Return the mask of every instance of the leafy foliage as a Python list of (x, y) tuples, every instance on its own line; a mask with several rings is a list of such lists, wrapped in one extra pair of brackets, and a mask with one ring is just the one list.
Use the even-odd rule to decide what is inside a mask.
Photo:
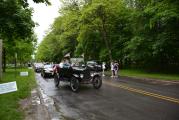
[[(177, 68), (179, 65), (179, 30), (178, 32), (179, 24), (179, 2), (176, 0), (124, 0), (102, 0), (74, 0), (70, 1), (66, 0), (63, 0), (63, 6), (60, 10), (61, 15), (55, 21), (50, 32), (39, 47), (38, 52), (39, 55), (43, 56), (43, 59), (39, 58), (41, 60), (47, 60), (56, 61), (56, 57), (50, 57), (50, 59), (46, 59), (49, 54), (54, 54), (61, 59), (66, 53), (70, 52), (72, 56), (80, 56), (84, 53), (85, 60), (96, 59), (104, 61), (120, 60), (121, 64), (128, 66), (130, 65), (150, 69), (160, 70)], [(54, 44), (51, 35), (57, 40), (58, 48), (56, 48), (57, 46), (50, 47), (49, 43), (44, 41), (48, 41), (52, 44)], [(48, 49), (41, 50), (41, 48), (47, 46), (48, 46)], [(59, 52), (53, 53), (54, 49)]]
[(32, 15), (31, 9), (27, 8), (22, 8), (22, 7), (18, 2), (17, 0), (0, 0), (0, 27), (0, 38), (6, 39), (10, 40), (9, 39), (13, 40), (12, 39), (20, 37), (21, 38), (29, 37), (32, 33), (33, 35), (33, 31), (32, 29), (35, 25), (31, 18), (31, 13)]
[[(15, 53), (19, 54), (18, 55), (18, 62), (23, 62), (23, 63), (27, 62), (31, 60), (31, 56), (33, 53), (36, 46), (36, 43), (37, 39), (35, 35), (34, 34), (33, 28), (35, 27), (35, 24), (31, 17), (32, 17), (32, 10), (33, 9), (29, 8), (27, 0), (0, 0), (0, 39), (4, 40), (3, 41), (3, 67), (5, 72), (5, 70), (6, 62), (10, 62), (14, 61)], [(48, 1), (49, 0), (35, 0), (33, 1), (37, 3), (44, 2), (50, 4)]]

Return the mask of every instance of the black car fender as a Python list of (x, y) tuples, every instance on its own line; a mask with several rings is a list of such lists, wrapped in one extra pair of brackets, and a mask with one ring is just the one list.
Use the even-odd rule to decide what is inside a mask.
[(72, 74), (72, 77), (74, 77), (78, 79), (79, 78), (81, 77), (77, 74)]
[(101, 75), (99, 74), (94, 74), (94, 76), (92, 78), (93, 81), (95, 77), (99, 77), (101, 80)]
[(80, 74), (72, 74), (72, 77), (74, 77), (79, 80), (80, 83), (82, 81), (82, 77), (81, 79)]

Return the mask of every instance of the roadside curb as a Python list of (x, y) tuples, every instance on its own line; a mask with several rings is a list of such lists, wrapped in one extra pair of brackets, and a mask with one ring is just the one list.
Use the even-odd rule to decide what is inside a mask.
[(33, 98), (32, 101), (32, 105), (36, 106), (35, 105), (38, 107), (37, 112), (37, 120), (50, 120), (50, 117), (47, 110), (42, 102), (40, 98), (40, 94), (38, 88), (36, 88), (36, 90), (31, 92), (32, 95), (35, 94), (37, 95), (31, 97)]
[(40, 100), (40, 96), (38, 90), (38, 88), (34, 88), (31, 92), (31, 96), (29, 96), (29, 97), (22, 100), (20, 102), (21, 107), (25, 114), (25, 118), (23, 119), (28, 120), (50, 120), (50, 118), (48, 114), (48, 112), (45, 107), (41, 102)]
[(50, 120), (63, 120), (63, 118), (61, 114), (56, 110), (55, 103), (53, 99), (54, 98), (52, 98), (44, 93), (43, 89), (39, 86), (38, 87), (38, 91), (40, 95), (40, 100), (43, 105), (43, 107), (44, 105), (48, 113), (49, 119)]

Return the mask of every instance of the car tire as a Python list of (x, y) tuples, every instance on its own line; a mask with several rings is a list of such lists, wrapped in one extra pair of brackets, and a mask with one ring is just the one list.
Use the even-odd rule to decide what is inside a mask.
[(46, 78), (47, 77), (45, 73), (43, 71), (42, 76), (44, 78)]
[(79, 88), (80, 84), (78, 79), (74, 77), (72, 77), (70, 83), (71, 90), (74, 92), (77, 92)]
[(43, 78), (43, 73), (41, 71), (41, 75)]
[(59, 79), (59, 78), (58, 74), (55, 74), (54, 77), (54, 81), (55, 87), (58, 87), (60, 82)]
[(93, 78), (93, 83), (92, 83), (94, 88), (97, 89), (99, 89), (102, 85), (102, 78), (99, 76), (97, 76)]

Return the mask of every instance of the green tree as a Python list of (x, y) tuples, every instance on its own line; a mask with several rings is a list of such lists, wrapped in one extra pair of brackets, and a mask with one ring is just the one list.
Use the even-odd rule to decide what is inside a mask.
[(38, 60), (47, 61), (59, 62), (63, 57), (65, 54), (70, 53), (72, 57), (73, 55), (74, 57), (74, 52), (76, 48), (77, 44), (77, 39), (79, 28), (79, 21), (78, 19), (80, 14), (79, 9), (79, 5), (75, 1), (73, 2), (66, 2), (64, 3), (64, 7), (60, 9), (61, 14), (55, 21), (51, 28), (51, 30), (46, 36), (42, 42), (39, 46), (37, 53), (37, 58)]
[[(122, 51), (124, 45), (123, 45), (130, 37), (130, 31), (127, 27), (128, 20), (128, 16), (127, 15), (129, 11), (125, 6), (125, 4), (121, 1), (117, 0), (113, 0), (109, 1), (106, 0), (102, 2), (98, 0), (93, 0), (91, 4), (89, 4), (82, 9), (82, 14), (81, 19), (82, 23), (81, 32), (83, 33), (85, 27), (88, 32), (86, 32), (90, 34), (93, 29), (93, 36), (96, 34), (96, 38), (94, 37), (89, 38), (94, 40), (91, 40), (91, 41), (102, 41), (100, 42), (93, 42), (97, 45), (96, 46), (100, 45), (98, 50), (97, 52), (101, 59), (105, 60), (104, 59), (112, 61), (113, 59), (117, 59), (117, 57), (121, 57), (124, 56)], [(80, 37), (81, 41), (83, 40), (90, 42), (89, 40), (85, 40), (87, 35), (87, 34), (82, 36), (84, 38)], [(95, 54), (95, 52), (94, 51), (91, 55)], [(86, 43), (82, 45), (85, 46)], [(104, 43), (104, 45), (102, 44), (100, 43)], [(118, 47), (120, 44), (120, 48)]]
[(71, 0), (73, 1), (62, 0), (64, 6), (59, 10), (61, 15), (54, 22), (50, 31), (46, 36), (43, 41), (40, 45), (38, 49), (37, 56), (39, 56), (39, 59), (49, 61), (57, 61), (62, 58), (65, 54), (70, 52), (72, 56), (80, 56), (84, 53), (85, 60), (95, 59), (99, 59), (104, 61), (120, 60), (122, 64), (149, 69), (159, 69), (161, 70), (165, 68), (177, 68), (179, 65), (179, 48), (176, 46), (179, 46), (178, 36), (179, 32), (178, 30), (179, 24), (179, 9), (178, 5), (179, 3), (177, 0), (158, 0), (160, 1), (152, 0), (102, 0)]
[[(27, 41), (32, 39), (26, 39), (29, 38), (34, 34), (33, 29), (35, 26), (35, 24), (31, 18), (32, 14), (32, 9), (28, 7), (28, 5), (27, 0), (0, 0), (0, 39), (3, 39), (3, 57), (4, 65), (3, 69), (5, 72), (6, 60), (6, 56), (7, 52), (6, 50), (10, 45), (12, 49), (13, 50), (13, 46), (14, 46), (16, 42), (14, 41), (21, 40), (19, 41), (29, 42)], [(48, 4), (51, 4), (47, 1), (49, 0), (34, 0), (35, 3), (44, 2)], [(9, 51), (11, 52), (13, 52), (13, 51)]]
[(179, 21), (178, 16), (179, 12), (178, 5), (178, 1), (168, 0), (161, 0), (156, 2), (151, 0), (149, 1), (138, 1), (140, 0), (136, 1), (138, 6), (134, 7), (131, 16), (132, 17), (131, 21), (133, 21), (132, 25), (133, 31), (133, 37), (129, 43), (128, 41), (128, 47), (127, 45), (128, 52), (128, 56), (131, 60), (136, 61), (138, 65), (139, 64), (150, 68), (152, 66), (154, 70), (155, 69), (163, 69), (174, 65), (175, 67), (178, 63), (179, 56), (178, 51), (178, 35), (177, 26), (179, 26), (178, 21)]

